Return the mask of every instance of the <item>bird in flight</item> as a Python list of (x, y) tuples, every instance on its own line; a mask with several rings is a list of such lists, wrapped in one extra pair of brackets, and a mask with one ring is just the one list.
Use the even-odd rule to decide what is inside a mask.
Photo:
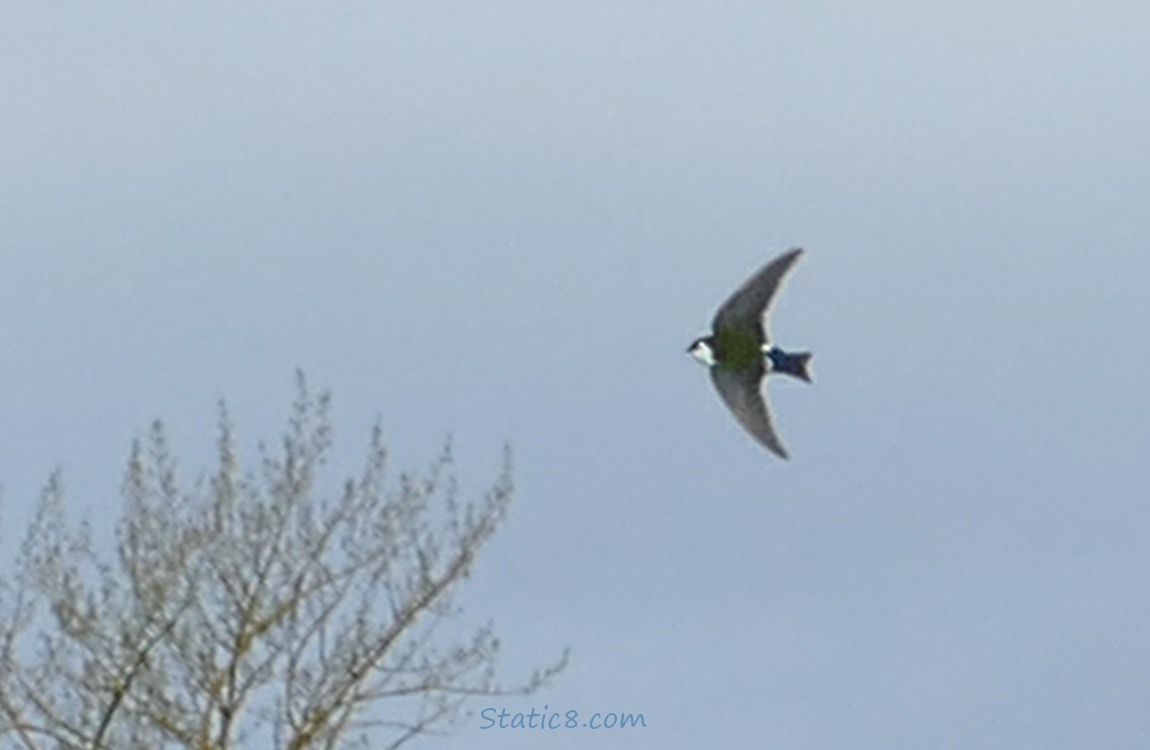
[(763, 391), (764, 382), (768, 374), (783, 373), (810, 383), (810, 352), (787, 352), (771, 343), (768, 321), (771, 304), (784, 279), (804, 251), (795, 247), (768, 263), (752, 276), (720, 307), (713, 320), (711, 335), (696, 339), (687, 350), (697, 360), (709, 368), (713, 383), (723, 401), (743, 428), (768, 450), (782, 458), (788, 458), (788, 454), (773, 425), (769, 407)]

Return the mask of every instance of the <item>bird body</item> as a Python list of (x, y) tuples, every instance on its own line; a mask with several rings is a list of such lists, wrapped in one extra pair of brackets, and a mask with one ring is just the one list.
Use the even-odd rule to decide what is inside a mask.
[(716, 361), (718, 365), (731, 370), (740, 371), (759, 366), (762, 362), (764, 354), (762, 341), (751, 328), (734, 325), (729, 325), (715, 332), (714, 340)]
[(762, 392), (762, 385), (768, 374), (779, 372), (809, 382), (811, 352), (788, 352), (771, 344), (767, 320), (771, 304), (784, 279), (803, 251), (796, 247), (762, 267), (720, 307), (712, 322), (712, 334), (695, 340), (688, 349), (689, 353), (710, 369), (712, 380), (721, 398), (741, 425), (759, 442), (781, 458), (787, 458), (788, 454), (773, 426), (769, 408)]

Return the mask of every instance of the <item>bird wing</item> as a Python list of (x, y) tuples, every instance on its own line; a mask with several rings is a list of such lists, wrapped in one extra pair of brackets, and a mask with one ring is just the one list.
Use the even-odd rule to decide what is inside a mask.
[(710, 367), (713, 382), (721, 398), (744, 429), (769, 450), (784, 459), (788, 458), (788, 454), (773, 426), (769, 408), (760, 386), (764, 371), (763, 365), (741, 371), (735, 371), (719, 366)]
[(733, 325), (751, 325), (763, 333), (762, 338), (765, 343), (768, 339), (765, 316), (772, 300), (785, 276), (804, 251), (800, 248), (794, 248), (781, 255), (764, 266), (749, 279), (720, 307), (713, 320), (712, 327), (715, 332)]

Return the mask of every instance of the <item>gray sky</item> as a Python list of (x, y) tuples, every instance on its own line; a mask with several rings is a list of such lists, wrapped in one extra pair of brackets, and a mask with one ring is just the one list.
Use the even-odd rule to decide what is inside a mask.
[[(210, 461), (216, 399), (226, 397), (246, 445), (276, 435), (287, 413), (295, 367), (335, 395), (337, 453), (354, 466), (378, 415), (401, 466), (420, 467), (453, 434), (464, 488), (479, 494), (495, 476), (504, 440), (515, 447), (520, 502), (481, 564), (465, 601), (476, 621), (493, 618), (504, 638), (509, 680), (571, 645), (574, 663), (553, 689), (493, 706), (644, 713), (646, 731), (481, 731), (479, 717), (433, 747), (1144, 748), (1150, 741), (1150, 598), (1143, 580), (1150, 565), (1150, 398), (1150, 301), (1150, 5), (1135, 0), (1050, 2), (562, 2), (6, 3), (0, 35), (0, 494), (5, 552), (11, 551), (48, 472), (60, 465), (76, 513), (109, 515), (130, 441), (156, 416), (168, 422), (189, 479)], [(775, 461), (738, 429), (685, 349), (728, 293), (763, 262), (794, 244), (808, 248), (772, 320), (780, 344), (815, 350), (815, 386), (775, 382), (771, 401), (793, 461)]]

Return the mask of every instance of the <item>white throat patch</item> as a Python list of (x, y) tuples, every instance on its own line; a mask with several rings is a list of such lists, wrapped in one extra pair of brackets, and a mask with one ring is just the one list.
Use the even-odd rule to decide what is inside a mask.
[(716, 363), (714, 353), (708, 344), (704, 341), (698, 341), (693, 345), (689, 351), (692, 356), (699, 362), (709, 367), (713, 367)]

